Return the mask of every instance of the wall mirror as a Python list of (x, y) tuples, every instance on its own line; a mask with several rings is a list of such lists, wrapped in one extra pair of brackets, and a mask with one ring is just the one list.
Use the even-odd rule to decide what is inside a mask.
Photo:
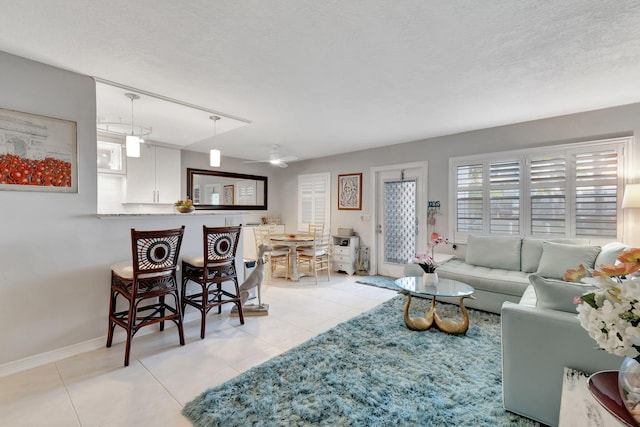
[(261, 176), (187, 168), (187, 195), (191, 198), (196, 209), (203, 210), (267, 210), (267, 176)]

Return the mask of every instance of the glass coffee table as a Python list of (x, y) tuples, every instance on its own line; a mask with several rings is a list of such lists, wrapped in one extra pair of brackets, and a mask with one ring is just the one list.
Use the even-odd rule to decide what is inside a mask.
[[(452, 334), (464, 334), (468, 330), (469, 324), (469, 319), (468, 314), (463, 302), (465, 298), (475, 299), (472, 294), (474, 293), (474, 288), (469, 285), (455, 280), (447, 279), (439, 279), (437, 283), (425, 283), (422, 276), (410, 276), (401, 278), (395, 280), (395, 284), (401, 288), (399, 292), (407, 295), (407, 300), (404, 307), (404, 317), (405, 323), (410, 330), (423, 331), (434, 327), (444, 332)], [(458, 297), (460, 310), (462, 315), (462, 321), (457, 321), (440, 318), (436, 311), (436, 297)], [(426, 313), (424, 317), (409, 317), (409, 309), (411, 302), (412, 294), (428, 296), (432, 298), (430, 310)]]

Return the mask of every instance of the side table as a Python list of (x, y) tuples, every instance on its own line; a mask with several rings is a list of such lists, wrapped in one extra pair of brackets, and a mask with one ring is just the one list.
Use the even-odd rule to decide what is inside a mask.
[(618, 371), (601, 371), (590, 376), (588, 380), (588, 388), (591, 393), (597, 402), (601, 404), (604, 408), (626, 426), (634, 427), (638, 426), (625, 407), (618, 389)]

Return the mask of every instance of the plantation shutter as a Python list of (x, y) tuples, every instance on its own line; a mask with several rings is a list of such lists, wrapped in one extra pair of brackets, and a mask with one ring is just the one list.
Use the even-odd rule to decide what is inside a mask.
[(575, 191), (576, 197), (576, 210), (575, 215), (576, 219), (575, 232), (576, 236), (594, 236), (612, 238), (617, 238), (617, 205), (619, 156), (616, 148), (588, 153), (579, 153), (575, 155), (576, 175)]
[(490, 164), (489, 188), (490, 200), (490, 232), (498, 234), (519, 234), (520, 215), (520, 183), (521, 169), (519, 160)]
[(324, 224), (326, 229), (330, 227), (329, 215), (330, 203), (330, 173), (316, 174), (302, 175), (298, 176), (298, 230), (307, 230), (309, 224)]
[(257, 205), (256, 181), (246, 183), (244, 182), (239, 182), (236, 184), (237, 198), (236, 204), (245, 205)]
[(458, 166), (456, 174), (456, 231), (463, 233), (479, 233), (483, 231), (483, 165), (480, 164)]
[(532, 155), (530, 166), (530, 192), (531, 222), (530, 229), (532, 235), (555, 235), (564, 236), (567, 232), (567, 203), (566, 199), (567, 169), (565, 155), (540, 157)]
[(623, 224), (618, 206), (623, 186), (625, 149), (632, 141), (631, 136), (611, 139), (499, 153), (450, 158), (451, 181), (455, 180), (450, 198), (456, 202), (449, 221), (455, 223), (453, 239), (464, 242), (470, 233), (530, 236), (541, 238), (549, 237), (584, 238), (606, 241), (622, 239)]

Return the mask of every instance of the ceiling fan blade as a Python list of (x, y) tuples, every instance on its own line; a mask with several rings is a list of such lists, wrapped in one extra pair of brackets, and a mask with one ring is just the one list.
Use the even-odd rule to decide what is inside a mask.
[(287, 156), (279, 158), (280, 162), (289, 162), (297, 160), (298, 158), (294, 156)]
[(270, 163), (277, 166), (285, 168), (289, 165), (286, 163), (297, 160), (298, 158), (294, 156), (283, 156), (279, 149), (279, 145), (273, 145), (270, 154), (269, 159), (259, 160), (251, 160), (243, 161), (243, 163)]

